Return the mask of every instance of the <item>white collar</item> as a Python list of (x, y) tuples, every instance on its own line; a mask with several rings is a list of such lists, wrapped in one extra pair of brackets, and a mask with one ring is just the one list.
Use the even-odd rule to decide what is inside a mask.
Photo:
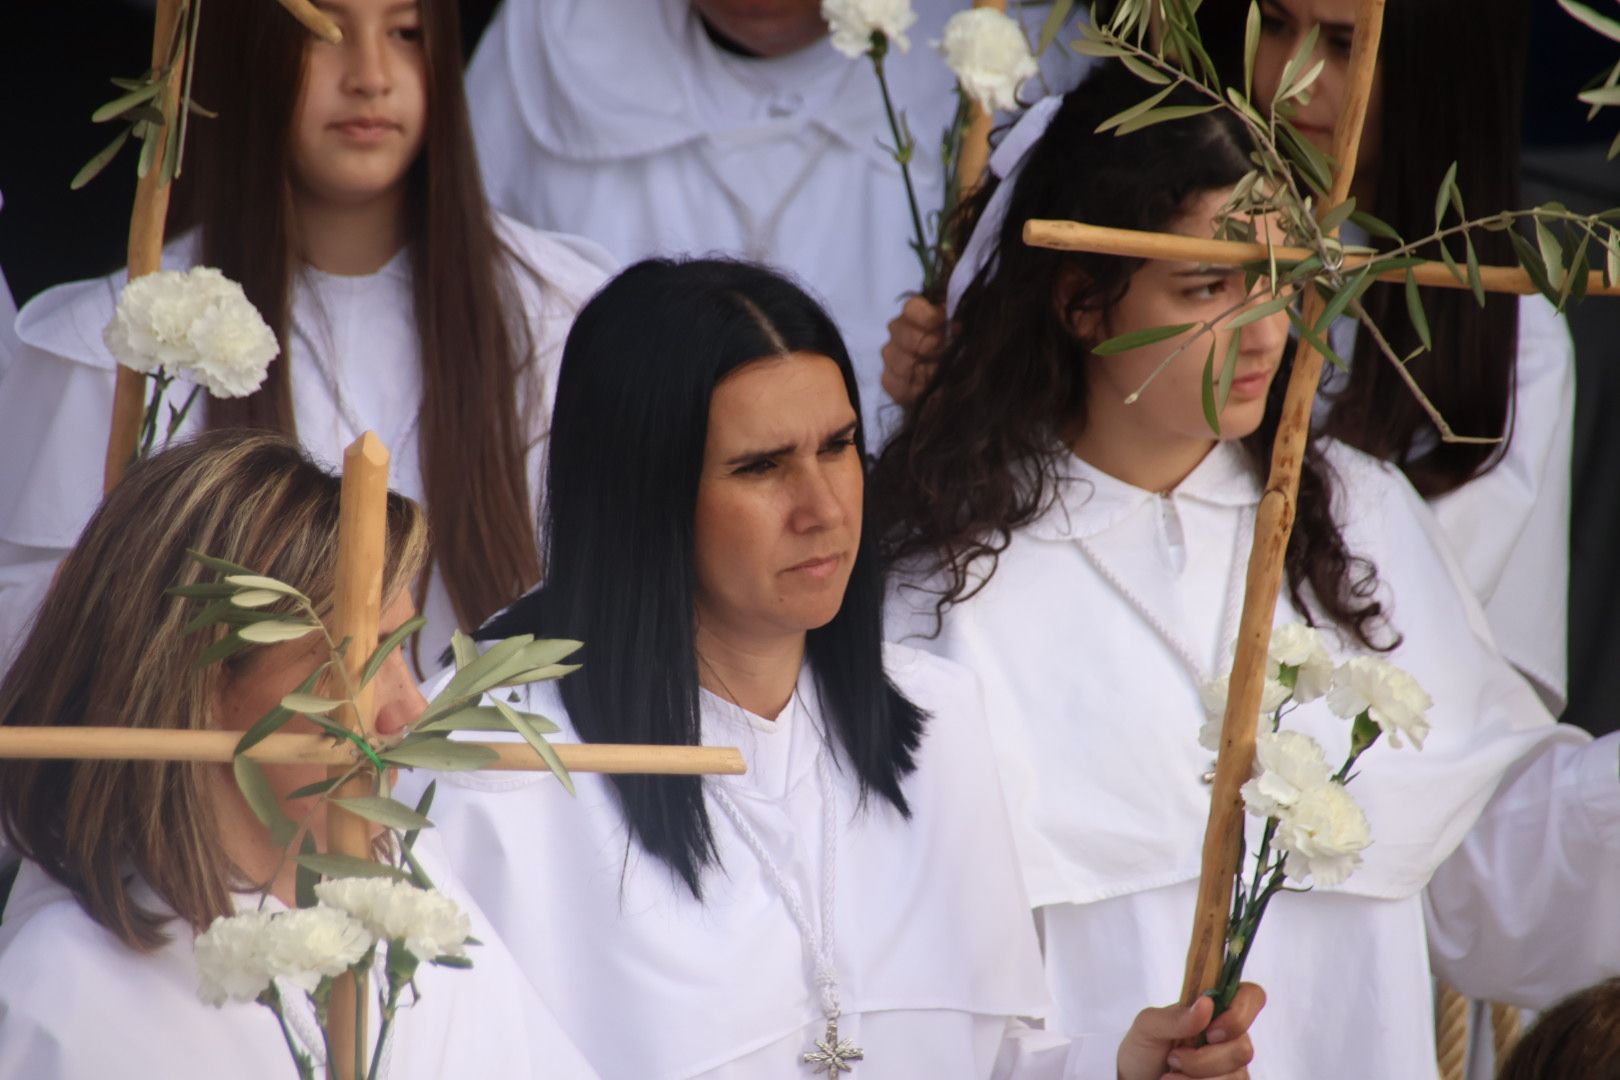
[(1159, 497), (1197, 502), (1218, 507), (1243, 508), (1257, 505), (1264, 490), (1242, 447), (1232, 440), (1218, 442), (1206, 457), (1170, 492), (1163, 495), (1128, 484), (1064, 450), (1060, 463), (1060, 473), (1054, 498), (1043, 514), (1028, 526), (1029, 535), (1044, 540), (1063, 541), (1100, 534), (1147, 503)]

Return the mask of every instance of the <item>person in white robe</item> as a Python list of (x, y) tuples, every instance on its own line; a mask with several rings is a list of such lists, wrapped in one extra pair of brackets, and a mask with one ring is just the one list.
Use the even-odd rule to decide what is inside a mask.
[[(912, 224), (877, 81), (866, 58), (850, 59), (832, 47), (814, 1), (782, 0), (752, 13), (720, 0), (504, 0), (468, 66), (468, 85), (481, 161), (493, 206), (537, 227), (578, 233), (598, 242), (623, 262), (654, 255), (725, 253), (784, 267), (826, 304), (848, 342), (860, 380), (864, 417), (874, 448), (889, 422), (887, 400), (879, 385), (884, 328), (900, 295), (920, 289), (923, 273), (910, 245)], [(954, 0), (920, 0), (906, 53), (892, 47), (885, 62), (892, 97), (918, 144), (910, 167), (924, 215), (942, 206), (943, 178), (936, 146), (955, 108), (952, 75), (935, 49), (947, 17), (967, 6)], [(1055, 46), (1042, 60), (1049, 82), (1071, 86), (1084, 59)], [(1021, 16), (1033, 41), (1047, 12), (1039, 6)], [(733, 39), (724, 45), (716, 37), (723, 27)]]
[[(739, 747), (747, 774), (705, 778), (576, 776), (573, 798), (553, 780), (478, 774), (440, 776), (432, 810), (460, 875), (590, 1063), (607, 1078), (733, 1080), (839, 1074), (917, 1080), (1143, 1075), (1179, 1075), (1237, 1075), (1250, 1050), (1244, 1031), (1260, 996), (1251, 986), (1215, 1024), (1211, 1046), (1170, 1050), (1169, 1039), (1197, 1033), (1212, 1008), (1147, 1010), (1099, 1051), (1107, 1068), (1081, 1075), (1072, 1041), (1018, 1019), (1046, 1012), (1041, 962), (975, 679), (960, 668), (907, 648), (880, 646), (882, 589), (870, 539), (862, 539), (864, 468), (856, 422), (854, 373), (833, 325), (800, 290), (760, 268), (721, 261), (638, 263), (582, 310), (566, 349), (550, 456), (548, 583), (495, 618), (480, 637), (575, 635), (586, 642), (581, 670), (517, 695), (516, 707), (556, 722), (563, 740), (680, 742)], [(408, 801), (428, 777), (408, 777), (400, 795)], [(1069, 957), (1078, 979), (1090, 979), (1086, 959)]]
[[(345, 33), (344, 46), (325, 46), (283, 12), (251, 0), (226, 0), (201, 32), (195, 93), (223, 115), (195, 133), (179, 197), (199, 226), (167, 245), (164, 267), (186, 269), (206, 260), (244, 282), (260, 310), (284, 344), (263, 388), (244, 405), (255, 426), (286, 426), (321, 460), (334, 463), (361, 432), (374, 430), (392, 452), (392, 482), (414, 499), (428, 496), (428, 480), (449, 468), (524, 475), (479, 475), (461, 488), (489, 540), (483, 548), (436, 515), (436, 546), (456, 541), (484, 555), (450, 584), (437, 564), (423, 604), (429, 624), (412, 649), (423, 670), (433, 671), (455, 625), (473, 626), (495, 608), (476, 595), (489, 575), (530, 585), (538, 574), (532, 531), (539, 494), (527, 487), (542, 454), (558, 351), (574, 310), (603, 280), (609, 259), (589, 240), (537, 232), (492, 214), (482, 196), (460, 80), (459, 28), (455, 9), (348, 0), (332, 13)], [(22, 351), (0, 387), (0, 665), (7, 663), (35, 610), (52, 571), (99, 499), (116, 366), (102, 339), (125, 276), (117, 275), (52, 288), (29, 303), (17, 319)], [(448, 393), (426, 402), (423, 388), (459, 378), (479, 420), (447, 435)], [(218, 402), (202, 400), (191, 410), (180, 433), (195, 432)], [(449, 464), (420, 460), (425, 444), (466, 456)], [(264, 266), (285, 267), (284, 295), (264, 279)], [(483, 405), (495, 380), (510, 381), (511, 397)], [(283, 380), (290, 385), (290, 418), (275, 411)], [(423, 343), (418, 328), (436, 324), (439, 338)], [(190, 387), (180, 385), (169, 396), (176, 405)]]
[[(0, 441), (11, 448), (0, 471), (0, 665), (10, 662), (58, 565), (101, 498), (105, 431), (111, 416), (116, 363), (102, 340), (102, 329), (111, 321), (125, 274), (48, 289), (25, 306), (16, 323), (22, 347), (12, 370), (0, 379)], [(276, 361), (289, 363), (300, 441), (319, 461), (341, 468), (343, 450), (362, 433), (373, 430), (391, 451), (390, 484), (414, 500), (424, 496), (417, 430), (422, 404), (411, 261), (403, 250), (372, 275), (342, 276), (305, 267), (295, 280), (288, 356)], [(561, 347), (575, 310), (606, 277), (608, 258), (578, 238), (542, 234), (503, 219), (501, 232), (513, 250), (512, 266), (522, 287), (523, 313), (537, 349), (526, 374), (533, 394), (528, 460), (532, 469), (540, 468)], [(429, 622), (421, 636), (420, 657), (431, 668), (457, 622), (440, 574), (433, 574), (423, 607)], [(195, 266), (193, 237), (174, 242), (165, 253), (166, 270)], [(192, 435), (204, 426), (200, 403), (183, 421), (176, 438)], [(171, 399), (189, 389), (183, 383), (170, 392)]]
[[(289, 1039), (324, 1070), (326, 1048), (314, 1010), (303, 993), (285, 985), (287, 1036), (269, 1009), (254, 1003), (205, 1004), (195, 936), (219, 917), (254, 909), (281, 910), (295, 897), (294, 866), (239, 790), (229, 765), (114, 760), (0, 761), (0, 826), (25, 859), (0, 917), (0, 1076), (45, 1080), (84, 1080), (99, 1076), (188, 1078), (296, 1076)], [(221, 430), (137, 464), (92, 519), (52, 587), (47, 610), (0, 686), (0, 725), (244, 731), (318, 667), (325, 651), (298, 640), (250, 649), (218, 664), (196, 662), (224, 631), (185, 634), (198, 603), (168, 594), (176, 580), (198, 578), (193, 549), (254, 568), (303, 591), (320, 611), (332, 604), (341, 483), (281, 436)], [(431, 882), (466, 913), (473, 938), (469, 971), (422, 964), (378, 1058), (387, 1077), (595, 1077), (470, 897), (456, 883), (431, 829), (413, 850)], [(414, 613), (408, 589), (426, 556), (426, 525), (420, 508), (391, 493), (389, 541), (384, 555), (382, 631), (389, 633)], [(401, 651), (394, 651), (373, 677), (376, 733), (390, 736), (421, 715), (425, 705)], [(325, 767), (265, 766), (263, 780), (286, 814), (324, 833), (325, 806), (288, 797)], [(372, 1002), (370, 1045), (378, 1037), (381, 1008)], [(215, 965), (209, 978), (230, 987)]]
[[(929, 393), (877, 465), (876, 483), (906, 575), (892, 591), (891, 636), (966, 664), (980, 675), (1031, 900), (1040, 914), (1058, 1026), (1103, 1046), (1125, 1019), (1097, 989), (1133, 986), (1120, 1000), (1173, 992), (1180, 982), (1195, 901), (1213, 755), (1200, 746), (1201, 686), (1229, 669), (1268, 445), (1249, 433), (1274, 420), (1282, 386), (1272, 386), (1288, 339), (1284, 312), (1215, 335), (1216, 355), (1237, 332), (1238, 367), (1217, 440), (1201, 412), (1202, 343), (1169, 360), (1180, 337), (1105, 357), (1086, 354), (1086, 345), (1136, 329), (1213, 319), (1244, 295), (1241, 271), (1155, 261), (1134, 270), (1102, 257), (1053, 257), (1016, 244), (1015, 222), (1042, 216), (1208, 236), (1211, 216), (1248, 166), (1241, 139), (1221, 116), (1158, 125), (1119, 139), (1089, 133), (1141, 91), (1113, 70), (1069, 96), (1015, 178), (996, 256), (963, 295), (959, 336), (942, 356)], [(1457, 847), (1488, 853), (1533, 817), (1577, 868), (1519, 877), (1474, 875), (1447, 892), (1445, 952), (1466, 963), (1464, 940), (1496, 958), (1487, 973), (1507, 982), (1514, 957), (1479, 939), (1499, 920), (1522, 956), (1536, 943), (1550, 958), (1520, 989), (1532, 995), (1593, 970), (1620, 970), (1620, 940), (1592, 902), (1620, 887), (1618, 743), (1553, 724), (1531, 687), (1503, 660), (1428, 508), (1395, 469), (1329, 441), (1308, 459), (1297, 526), (1319, 554), (1338, 546), (1344, 569), (1290, 583), (1275, 618), (1333, 628), (1340, 655), (1366, 649), (1356, 628), (1366, 625), (1435, 700), (1422, 750), (1381, 744), (1362, 758), (1349, 792), (1367, 811), (1373, 839), (1363, 866), (1339, 887), (1279, 896), (1270, 908), (1246, 969), (1274, 998), (1256, 1025), (1255, 1078), (1436, 1076), (1425, 885)], [(1336, 762), (1348, 748), (1349, 727), (1318, 702), (1290, 711), (1284, 726), (1315, 736)], [(1119, 202), (1122, 176), (1146, 190), (1186, 193)], [(1016, 303), (997, 291), (1003, 280), (1034, 281)], [(1123, 400), (1164, 361), (1171, 361), (1132, 405)], [(986, 370), (1009, 389), (987, 404)], [(1355, 618), (1372, 601), (1382, 606), (1381, 622)], [(1520, 850), (1511, 866), (1530, 865), (1544, 850)]]

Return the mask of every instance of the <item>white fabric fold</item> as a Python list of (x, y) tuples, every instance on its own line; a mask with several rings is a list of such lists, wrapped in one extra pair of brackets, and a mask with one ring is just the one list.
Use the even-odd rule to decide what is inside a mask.
[[(575, 775), (579, 795), (572, 799), (549, 777), (442, 775), (432, 813), (464, 879), (587, 1058), (606, 1078), (739, 1080), (803, 1075), (799, 1058), (824, 1027), (802, 938), (777, 889), (727, 817), (709, 803), (720, 865), (705, 873), (702, 904), (661, 864), (630, 844), (611, 785), (600, 775)], [(914, 772), (903, 784), (913, 814), (909, 822), (875, 796), (858, 809), (856, 783), (842, 758), (833, 772), (837, 803), (836, 962), (843, 1013), (839, 1031), (867, 1051), (857, 1074), (900, 1080), (1065, 1076), (1067, 1042), (1009, 1023), (1009, 1018), (1045, 1012), (1039, 953), (1011, 847), (976, 684), (963, 670), (911, 650), (889, 647), (887, 667), (899, 688), (932, 715)], [(703, 695), (703, 743), (739, 746), (750, 768), (746, 776), (719, 778), (780, 868), (819, 919), (822, 813), (814, 762), (825, 738), (813, 679), (806, 670), (793, 705), (773, 722)], [(562, 724), (561, 741), (575, 738), (553, 686), (526, 690), (521, 704)], [(411, 775), (400, 787), (407, 800), (428, 778)]]

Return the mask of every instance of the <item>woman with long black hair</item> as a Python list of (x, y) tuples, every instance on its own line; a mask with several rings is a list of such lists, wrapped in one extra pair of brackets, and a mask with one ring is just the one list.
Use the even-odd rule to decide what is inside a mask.
[[(584, 640), (583, 669), (518, 701), (583, 741), (740, 745), (750, 771), (737, 778), (581, 777), (573, 800), (556, 783), (486, 776), (442, 778), (432, 814), (474, 893), (594, 1067), (606, 1078), (740, 1080), (848, 1072), (893, 1080), (1074, 1076), (1068, 1040), (1011, 1019), (1045, 1012), (1041, 967), (975, 679), (952, 663), (881, 643), (883, 580), (870, 530), (855, 375), (834, 324), (802, 290), (768, 271), (740, 263), (647, 261), (625, 271), (584, 307), (565, 347), (548, 471), (547, 586), (521, 599), (482, 631), (491, 637), (523, 632)], [(1169, 1049), (1209, 1023), (1210, 1005), (1143, 1011), (1098, 1076), (1240, 1076), (1250, 1052), (1245, 1030), (1261, 999), (1251, 988), (1212, 1027), (1209, 1047)]]

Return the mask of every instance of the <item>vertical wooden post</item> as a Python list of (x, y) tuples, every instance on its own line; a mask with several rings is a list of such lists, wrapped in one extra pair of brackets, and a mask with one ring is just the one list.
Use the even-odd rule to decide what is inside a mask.
[[(182, 46), (160, 107), (167, 115), (176, 118), (151, 136), (158, 142), (146, 175), (139, 179), (131, 221), (127, 254), (129, 280), (159, 270), (170, 190), (162, 178), (166, 141), (177, 135), (179, 102), (185, 65), (190, 61)], [(135, 451), (144, 410), (148, 377), (118, 364), (114, 402), (104, 468), (104, 492), (111, 489), (121, 477)], [(159, 71), (168, 61), (171, 48), (185, 0), (157, 0), (153, 37), (152, 68)]]
[[(962, 138), (956, 178), (958, 201), (966, 199), (981, 182), (987, 167), (990, 154), (989, 139), (993, 117), (977, 103), (972, 101), (969, 106), (969, 117)], [(1005, 11), (1007, 0), (974, 0), (972, 7), (987, 7)]]
[[(364, 664), (377, 646), (386, 545), (386, 507), (389, 452), (375, 434), (368, 431), (346, 449), (344, 459), (333, 635), (338, 641), (349, 640), (344, 660), (349, 679), (357, 686)], [(367, 980), (346, 975), (335, 981), (330, 1008), (331, 1059), (328, 1073), (337, 1080), (363, 1080), (363, 1071), (356, 1073), (356, 1046), (363, 1047), (368, 1029), (366, 1010)], [(327, 811), (327, 851), (366, 859), (372, 855), (371, 826), (366, 820), (329, 804)], [(338, 720), (351, 730), (369, 734), (375, 714), (374, 689), (368, 686), (357, 693), (357, 708), (340, 710)], [(333, 793), (339, 797), (373, 795), (368, 780), (356, 779)], [(347, 770), (334, 766), (328, 774), (339, 777)]]
[[(1272, 456), (1270, 475), (1258, 511), (1227, 706), (1202, 855), (1201, 877), (1182, 993), (1185, 1004), (1216, 985), (1221, 965), (1245, 816), (1240, 788), (1252, 776), (1256, 727), (1264, 680), (1268, 647), (1296, 505), (1300, 473), (1323, 362), (1322, 356), (1303, 339), (1299, 341)], [(1377, 59), (1384, 0), (1361, 0), (1357, 13), (1345, 102), (1336, 126), (1334, 150), (1339, 166), (1330, 196), (1317, 206), (1323, 214), (1348, 198)], [(1313, 288), (1304, 299), (1303, 318), (1308, 326), (1320, 317), (1325, 303)]]

